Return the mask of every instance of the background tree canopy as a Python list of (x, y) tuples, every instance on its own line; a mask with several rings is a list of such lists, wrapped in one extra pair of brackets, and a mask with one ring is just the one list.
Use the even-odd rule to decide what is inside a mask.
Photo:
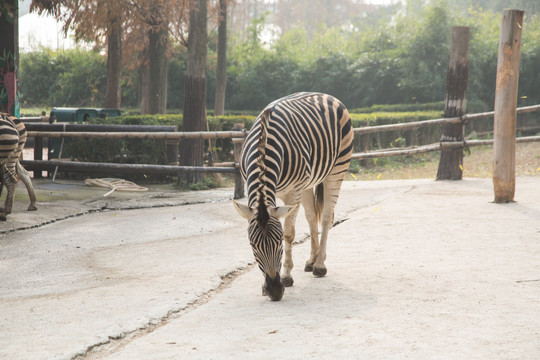
[[(226, 110), (259, 110), (274, 99), (296, 91), (321, 91), (333, 94), (351, 108), (382, 104), (417, 103), (441, 101), (444, 95), (451, 32), (452, 26), (469, 26), (471, 30), (469, 57), (469, 88), (467, 96), (470, 111), (493, 109), (497, 52), (502, 7), (525, 9), (518, 105), (540, 104), (540, 5), (534, 0), (494, 1), (481, 0), (431, 1), (409, 0), (403, 5), (381, 6), (365, 5), (361, 1), (341, 0), (304, 2), (278, 1), (238, 1), (230, 5)], [(21, 54), (20, 73), (23, 111), (25, 106), (102, 106), (106, 84), (106, 60), (97, 44), (94, 51), (71, 51), (59, 53), (47, 50)], [(187, 53), (184, 44), (170, 35), (170, 41), (173, 45), (168, 63), (168, 108), (177, 110), (182, 106)], [(136, 108), (140, 102), (140, 77), (137, 69), (126, 67), (123, 72), (122, 89), (122, 105)], [(207, 103), (211, 109), (214, 103), (217, 32), (210, 25), (207, 72)]]

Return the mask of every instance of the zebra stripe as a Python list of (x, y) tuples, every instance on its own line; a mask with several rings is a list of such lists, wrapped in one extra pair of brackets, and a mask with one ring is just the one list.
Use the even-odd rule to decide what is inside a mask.
[(7, 193), (2, 213), (0, 213), (0, 220), (6, 220), (6, 216), (11, 213), (14, 194), (17, 183), (20, 176), (27, 189), (30, 199), (30, 204), (27, 210), (36, 210), (35, 204), (36, 200), (34, 190), (29, 175), (24, 168), (20, 165), (19, 160), (27, 139), (27, 133), (23, 122), (17, 118), (5, 113), (0, 113), (0, 194), (3, 186), (7, 187)]
[[(292, 285), (290, 248), (294, 237), (294, 224), (299, 202), (304, 205), (310, 226), (312, 242), (312, 255), (308, 261), (313, 268), (315, 276), (323, 276), (326, 272), (325, 266), (327, 234), (333, 220), (333, 211), (339, 195), (340, 187), (348, 167), (352, 150), (353, 133), (349, 113), (341, 102), (330, 95), (319, 93), (296, 93), (272, 102), (264, 109), (256, 120), (244, 143), (240, 161), (240, 170), (246, 182), (248, 193), (248, 207), (236, 204), (238, 211), (249, 220), (248, 234), (257, 263), (265, 275), (268, 294), (273, 300), (279, 300), (280, 271), (282, 254), (282, 240), (285, 236), (285, 259), (282, 274), (284, 285)], [(321, 241), (319, 245), (317, 230), (317, 218), (322, 220)], [(276, 206), (276, 198), (280, 198), (290, 207), (284, 208)], [(285, 215), (285, 232), (277, 217)], [(315, 201), (313, 188), (317, 188)]]

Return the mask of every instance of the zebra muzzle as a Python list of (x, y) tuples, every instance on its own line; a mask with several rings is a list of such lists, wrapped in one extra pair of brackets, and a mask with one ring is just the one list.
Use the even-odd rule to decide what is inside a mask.
[(284, 292), (284, 287), (281, 282), (279, 274), (278, 274), (272, 279), (267, 273), (265, 277), (265, 282), (262, 288), (262, 293), (267, 296), (273, 301), (278, 301), (282, 299)]

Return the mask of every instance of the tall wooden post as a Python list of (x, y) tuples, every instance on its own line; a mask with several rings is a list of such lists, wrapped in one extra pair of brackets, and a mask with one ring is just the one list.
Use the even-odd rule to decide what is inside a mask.
[[(447, 76), (444, 117), (457, 117), (465, 114), (466, 110), (466, 94), (468, 82), (468, 59), (469, 27), (454, 27), (452, 31), (452, 38)], [(451, 149), (441, 150), (441, 153), (436, 180), (461, 180), (463, 172), (463, 148)], [(462, 123), (456, 124), (445, 124), (442, 128), (442, 133), (441, 142), (463, 141), (464, 137), (464, 127)]]
[(518, 84), (522, 28), (524, 12), (520, 10), (504, 10), (502, 16), (497, 66), (496, 89), (494, 111), (494, 154), (493, 169), (494, 203), (505, 203), (514, 201), (515, 187), (516, 118)]
[(0, 112), (8, 113), (20, 118), (19, 96), (18, 87), (18, 64), (19, 58), (18, 49), (18, 0), (4, 0), (0, 2)]

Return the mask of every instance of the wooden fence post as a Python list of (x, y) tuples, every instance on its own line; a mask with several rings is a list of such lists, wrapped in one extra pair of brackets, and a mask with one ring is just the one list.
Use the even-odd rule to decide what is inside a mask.
[(167, 165), (178, 165), (179, 163), (179, 147), (180, 141), (175, 139), (167, 139), (166, 144), (166, 157)]
[(520, 53), (524, 12), (520, 10), (504, 10), (502, 16), (498, 54), (495, 101), (494, 110), (494, 154), (493, 169), (494, 203), (505, 203), (514, 201), (515, 187), (515, 163), (516, 141), (516, 116)]
[[(43, 160), (43, 138), (39, 136), (38, 136), (34, 138), (34, 160)], [(35, 170), (33, 173), (33, 177), (36, 178), (43, 178), (42, 172), (39, 170)]]
[[(240, 173), (239, 168), (236, 169), (238, 170), (235, 176), (234, 199), (239, 199), (245, 197), (244, 186), (244, 182), (241, 174)], [(233, 138), (232, 140), (234, 148), (233, 153), (234, 151), (234, 163), (239, 164), (242, 146), (244, 141), (244, 139)], [(233, 125), (233, 131), (244, 131), (244, 123), (238, 123)]]
[[(466, 110), (466, 94), (468, 82), (468, 59), (469, 27), (453, 27), (452, 34), (452, 39), (447, 76), (444, 114), (444, 118), (457, 117), (465, 114)], [(436, 180), (461, 180), (463, 172), (463, 148), (441, 150), (439, 165)], [(455, 124), (444, 124), (442, 127), (442, 133), (441, 142), (463, 141), (464, 137), (464, 126), (462, 122)]]
[[(180, 141), (177, 139), (167, 139), (166, 142), (166, 161), (167, 165), (179, 165), (179, 149)], [(179, 131), (177, 125), (175, 131)]]

